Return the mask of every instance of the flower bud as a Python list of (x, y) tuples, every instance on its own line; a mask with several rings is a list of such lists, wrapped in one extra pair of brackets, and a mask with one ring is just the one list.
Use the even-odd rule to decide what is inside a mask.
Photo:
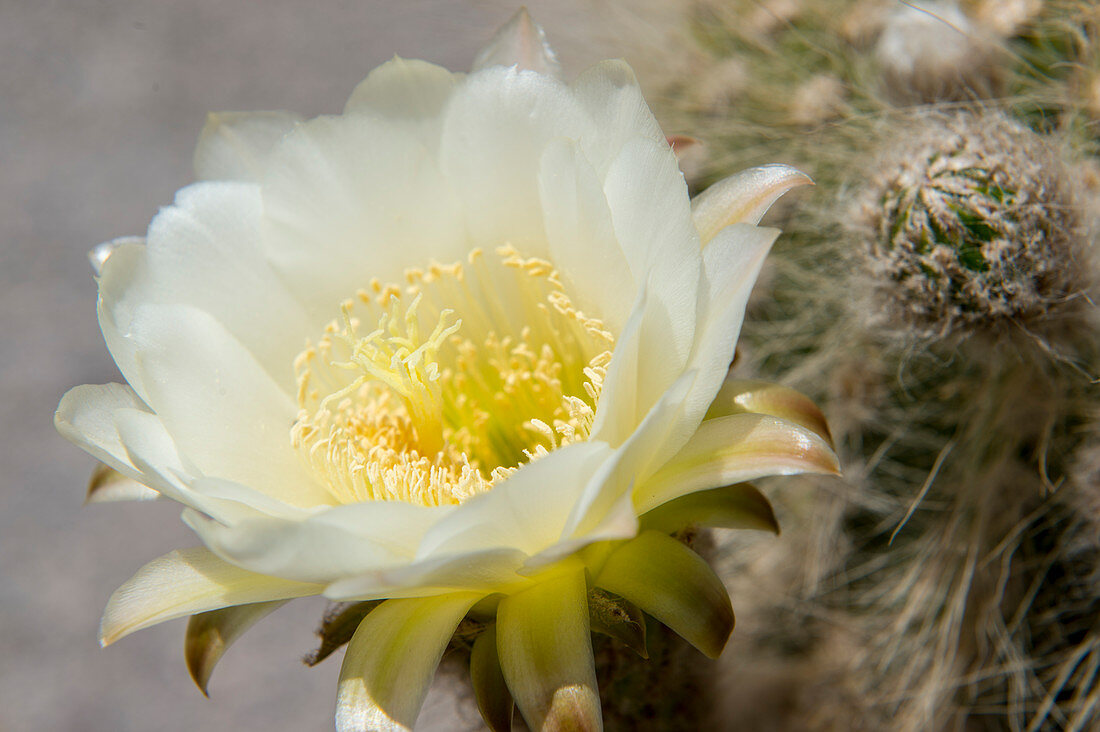
[(1011, 321), (1025, 326), (1050, 317), (1055, 309), (1084, 288), (1077, 259), (1081, 227), (1066, 169), (1045, 138), (998, 113), (965, 113), (954, 116), (927, 115), (914, 131), (897, 134), (901, 144), (884, 158), (877, 175), (872, 178), (855, 218), (864, 245), (867, 273), (872, 278), (870, 312), (893, 328), (912, 328), (927, 335), (992, 328)]

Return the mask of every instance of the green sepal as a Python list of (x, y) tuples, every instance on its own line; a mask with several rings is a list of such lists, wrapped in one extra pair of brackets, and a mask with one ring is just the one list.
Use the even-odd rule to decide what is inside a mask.
[(669, 501), (651, 510), (640, 517), (640, 530), (650, 529), (672, 534), (692, 525), (697, 525), (716, 528), (763, 530), (778, 534), (779, 526), (770, 502), (758, 489), (745, 482), (692, 493)]
[(189, 620), (186, 631), (184, 652), (185, 662), (192, 678), (204, 695), (209, 696), (208, 689), (209, 680), (215, 667), (230, 645), (261, 619), (288, 601), (282, 600), (237, 605), (192, 615)]
[(589, 616), (591, 630), (611, 637), (621, 642), (643, 658), (649, 658), (646, 640), (646, 621), (644, 613), (635, 605), (625, 599), (598, 587), (592, 587), (588, 594)]
[(559, 570), (552, 576), (541, 577), (532, 587), (501, 599), (497, 617), (497, 645), (502, 671), (508, 687), (529, 728), (533, 730), (602, 730), (602, 716), (594, 663), (588, 610), (586, 577), (583, 565)]
[(662, 532), (647, 530), (618, 547), (608, 558), (594, 581), (595, 585), (621, 596), (670, 628), (710, 658), (717, 658), (721, 653), (734, 627), (734, 616), (731, 603), (725, 587), (706, 561), (682, 543)]
[(486, 627), (473, 643), (470, 659), (470, 676), (478, 707), (484, 721), (491, 732), (511, 732), (515, 704), (502, 673), (497, 650), (497, 637), (495, 624)]
[(302, 661), (309, 666), (315, 666), (349, 641), (364, 618), (383, 601), (370, 599), (369, 601), (345, 603), (334, 603), (328, 608), (316, 633), (321, 642), (318, 648), (306, 656)]
[(381, 603), (364, 618), (348, 643), (340, 671), (335, 718), (337, 732), (411, 732), (442, 656), (458, 625), (479, 597), (476, 593), (455, 592), (431, 597), (390, 599)]

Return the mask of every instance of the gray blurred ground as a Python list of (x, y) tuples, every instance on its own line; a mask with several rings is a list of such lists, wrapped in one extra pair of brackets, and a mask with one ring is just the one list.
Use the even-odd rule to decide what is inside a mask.
[[(207, 110), (287, 108), (309, 114), (339, 111), (346, 96), (367, 71), (397, 53), (461, 69), (519, 2), (335, 0), (146, 0), (0, 0), (0, 524), (0, 732), (39, 731), (329, 730), (339, 658), (309, 670), (296, 661), (312, 646), (311, 632), (323, 605), (310, 600), (292, 603), (258, 626), (232, 650), (214, 676), (209, 702), (193, 687), (181, 659), (183, 620), (160, 625), (100, 651), (95, 640), (99, 613), (111, 591), (146, 561), (167, 551), (196, 543), (170, 504), (82, 506), (83, 492), (93, 461), (54, 433), (51, 416), (63, 391), (77, 384), (119, 380), (100, 338), (94, 315), (95, 288), (85, 253), (96, 243), (126, 234), (141, 234), (158, 206), (171, 202), (174, 191), (190, 181), (190, 155)], [(572, 72), (612, 52), (584, 41), (602, 20), (585, 0), (531, 2), (526, 3), (545, 26)], [(461, 724), (438, 694), (421, 717), (422, 727), (453, 730)]]

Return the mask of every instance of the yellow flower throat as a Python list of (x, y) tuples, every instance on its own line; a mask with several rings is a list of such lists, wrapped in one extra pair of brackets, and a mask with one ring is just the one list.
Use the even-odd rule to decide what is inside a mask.
[(488, 256), (476, 248), (464, 262), (405, 271), (405, 286), (375, 282), (342, 305), (341, 316), (296, 358), (299, 415), (291, 431), (291, 442), (339, 503), (395, 499), (428, 506), (459, 503), (490, 488), (522, 465), (560, 446), (587, 439), (615, 340), (602, 323), (576, 309), (549, 261), (523, 258), (507, 245)]

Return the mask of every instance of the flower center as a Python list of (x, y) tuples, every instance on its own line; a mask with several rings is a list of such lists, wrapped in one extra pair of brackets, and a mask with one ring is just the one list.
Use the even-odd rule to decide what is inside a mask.
[(406, 270), (404, 286), (373, 281), (341, 306), (341, 316), (296, 358), (299, 415), (291, 431), (292, 443), (339, 503), (397, 499), (426, 506), (456, 504), (487, 490), (525, 463), (561, 446), (587, 439), (615, 339), (602, 323), (576, 309), (549, 261), (523, 258), (509, 245), (489, 255), (476, 248), (464, 262)]

